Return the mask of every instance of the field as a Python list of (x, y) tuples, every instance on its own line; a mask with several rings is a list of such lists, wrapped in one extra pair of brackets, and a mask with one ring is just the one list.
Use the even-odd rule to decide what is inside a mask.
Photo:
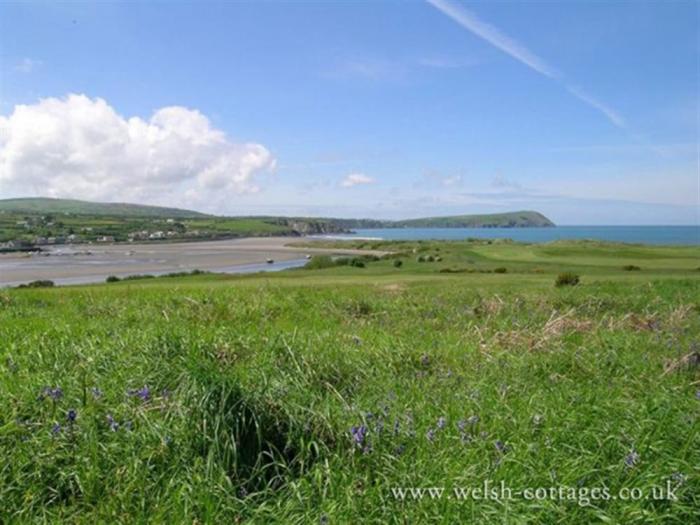
[[(700, 517), (700, 252), (698, 248), (632, 246), (585, 242), (526, 245), (504, 242), (355, 242), (352, 246), (394, 251), (392, 256), (355, 265), (325, 261), (326, 268), (247, 276), (204, 275), (76, 287), (0, 291), (0, 450), (0, 522), (137, 523), (599, 523), (697, 523)], [(513, 492), (474, 497), (465, 490), (487, 483)], [(580, 275), (579, 285), (555, 287), (554, 281), (562, 271)]]

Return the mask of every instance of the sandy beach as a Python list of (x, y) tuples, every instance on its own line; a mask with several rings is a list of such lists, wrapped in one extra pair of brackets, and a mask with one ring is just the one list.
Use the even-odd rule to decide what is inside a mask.
[[(287, 245), (300, 239), (284, 237), (250, 238), (218, 241), (179, 243), (62, 245), (49, 248), (42, 253), (26, 254), (0, 254), (0, 286), (12, 286), (36, 280), (51, 280), (58, 284), (72, 284), (102, 282), (109, 274), (121, 277), (137, 274), (159, 274), (197, 269), (233, 273), (245, 273), (269, 270), (278, 270), (303, 265), (307, 254), (330, 254), (345, 255), (375, 253), (381, 256), (381, 252), (294, 247)], [(274, 264), (267, 264), (268, 259), (274, 260)]]

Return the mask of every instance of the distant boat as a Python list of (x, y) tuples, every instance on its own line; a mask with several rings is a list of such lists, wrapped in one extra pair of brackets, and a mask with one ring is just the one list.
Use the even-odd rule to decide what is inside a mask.
[(269, 264), (273, 264), (274, 262), (274, 260), (270, 258), (269, 258), (265, 261)]
[(309, 254), (306, 254), (305, 257), (306, 259), (310, 259), (313, 257)]

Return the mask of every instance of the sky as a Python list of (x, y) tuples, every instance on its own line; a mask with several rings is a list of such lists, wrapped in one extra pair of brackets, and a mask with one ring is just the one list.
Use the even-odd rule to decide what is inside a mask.
[(47, 196), (168, 205), (227, 215), (294, 215), (385, 218), (389, 219), (520, 210), (539, 210), (558, 224), (699, 224), (699, 4), (693, 1), (543, 2), (466, 2), (453, 0), (301, 1), (240, 2), (0, 2), (0, 197)]

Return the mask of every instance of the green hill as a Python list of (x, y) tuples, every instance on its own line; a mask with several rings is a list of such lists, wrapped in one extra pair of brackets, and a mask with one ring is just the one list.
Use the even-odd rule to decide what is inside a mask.
[(209, 217), (207, 214), (194, 211), (175, 208), (123, 203), (105, 203), (66, 199), (44, 198), (16, 198), (0, 200), (0, 212), (43, 214), (68, 214), (98, 216), (162, 217), (175, 218)]
[(478, 228), (501, 227), (550, 227), (555, 226), (553, 222), (539, 212), (531, 211), (518, 211), (512, 212), (492, 214), (468, 215), (423, 218), (399, 221), (394, 222), (390, 227), (429, 227), (452, 228), (466, 228), (471, 227)]

